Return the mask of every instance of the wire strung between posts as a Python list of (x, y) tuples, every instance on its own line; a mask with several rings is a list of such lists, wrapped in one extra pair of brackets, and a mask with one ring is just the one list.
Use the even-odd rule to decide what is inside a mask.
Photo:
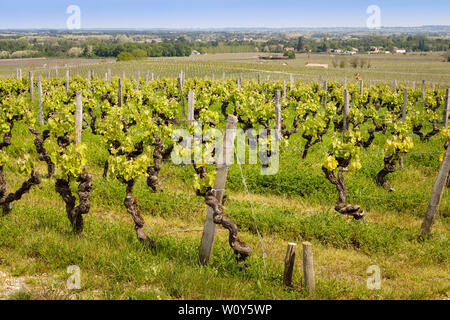
[(237, 157), (237, 161), (236, 161), (239, 167), (243, 184), (246, 192), (248, 194), (249, 198), (250, 205), (255, 228), (260, 241), (262, 253), (264, 268), (267, 276), (267, 271), (265, 259), (266, 257), (266, 253), (264, 247), (264, 242), (258, 228), (256, 219), (254, 211), (253, 203), (250, 198), (250, 195), (243, 172), (241, 164), (239, 160), (238, 154), (236, 149), (234, 145), (233, 147), (234, 151)]

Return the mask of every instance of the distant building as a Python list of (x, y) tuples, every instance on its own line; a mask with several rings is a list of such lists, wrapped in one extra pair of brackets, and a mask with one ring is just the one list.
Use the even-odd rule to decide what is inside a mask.
[(397, 49), (396, 48), (395, 53), (399, 54), (403, 54), (407, 52), (406, 51), (405, 49)]
[(200, 52), (196, 50), (192, 50), (191, 55), (200, 55), (201, 53)]
[(312, 67), (323, 68), (328, 69), (328, 64), (317, 64), (309, 63), (304, 66), (308, 67)]

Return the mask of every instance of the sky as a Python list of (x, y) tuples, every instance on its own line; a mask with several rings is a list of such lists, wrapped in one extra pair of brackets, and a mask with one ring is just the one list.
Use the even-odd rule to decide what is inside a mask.
[(37, 0), (0, 0), (0, 29), (66, 29), (69, 15), (66, 11), (68, 6), (77, 5), (80, 9), (81, 29), (108, 28), (136, 28), (140, 29), (157, 28), (224, 28), (247, 27), (289, 28), (296, 27), (365, 27), (370, 14), (365, 11), (371, 4), (380, 7), (381, 27), (436, 25), (450, 25), (450, 0), (390, 0), (351, 1), (347, 0), (234, 0), (211, 1), (201, 0), (171, 0), (167, 1), (157, 0)]

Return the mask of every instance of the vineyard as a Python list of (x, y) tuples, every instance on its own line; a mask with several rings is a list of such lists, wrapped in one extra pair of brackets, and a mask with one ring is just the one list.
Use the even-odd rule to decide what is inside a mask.
[[(449, 248), (448, 231), (450, 174), (446, 174), (445, 189), (432, 227), (423, 228), (422, 223), (437, 176), (450, 144), (448, 89), (427, 86), (425, 82), (413, 86), (399, 83), (324, 81), (304, 82), (293, 79), (272, 81), (255, 73), (243, 80), (238, 72), (227, 76), (218, 73), (214, 79), (175, 77), (157, 78), (148, 73), (134, 79), (93, 73), (88, 69), (88, 76), (44, 77), (22, 76), (0, 79), (1, 132), (0, 155), (0, 269), (28, 279), (28, 290), (18, 292), (16, 297), (67, 297), (72, 294), (63, 289), (67, 266), (78, 265), (82, 269), (84, 287), (76, 293), (76, 298), (217, 299), (301, 299), (309, 297), (299, 265), (295, 265), (292, 286), (283, 285), (283, 260), (287, 242), (310, 241), (313, 245), (316, 282), (314, 297), (324, 299), (449, 298), (448, 271)], [(366, 289), (366, 268), (371, 265), (380, 265), (384, 282), (380, 291)], [(206, 227), (214, 230), (218, 227), (213, 252), (203, 253)], [(33, 276), (46, 273), (48, 282), (37, 284)], [(183, 163), (176, 163), (174, 154), (183, 159)], [(223, 154), (226, 164), (218, 162)]]

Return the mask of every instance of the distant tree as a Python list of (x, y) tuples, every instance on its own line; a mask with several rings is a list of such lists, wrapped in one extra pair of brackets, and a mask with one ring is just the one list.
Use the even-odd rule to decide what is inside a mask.
[(132, 53), (128, 52), (121, 52), (117, 57), (117, 61), (127, 61), (134, 60), (135, 58), (135, 57)]
[(135, 49), (131, 52), (134, 57), (139, 59), (140, 58), (144, 58), (148, 56), (146, 51), (141, 49)]
[(320, 52), (327, 52), (328, 48), (327, 41), (324, 37), (323, 43), (318, 47), (320, 48), (318, 48)]
[(283, 55), (283, 56), (287, 56), (290, 59), (295, 59), (296, 57), (295, 52), (292, 50), (287, 50)]
[(296, 49), (299, 52), (301, 52), (305, 50), (304, 36), (303, 38), (302, 36), (298, 38), (298, 41)]

